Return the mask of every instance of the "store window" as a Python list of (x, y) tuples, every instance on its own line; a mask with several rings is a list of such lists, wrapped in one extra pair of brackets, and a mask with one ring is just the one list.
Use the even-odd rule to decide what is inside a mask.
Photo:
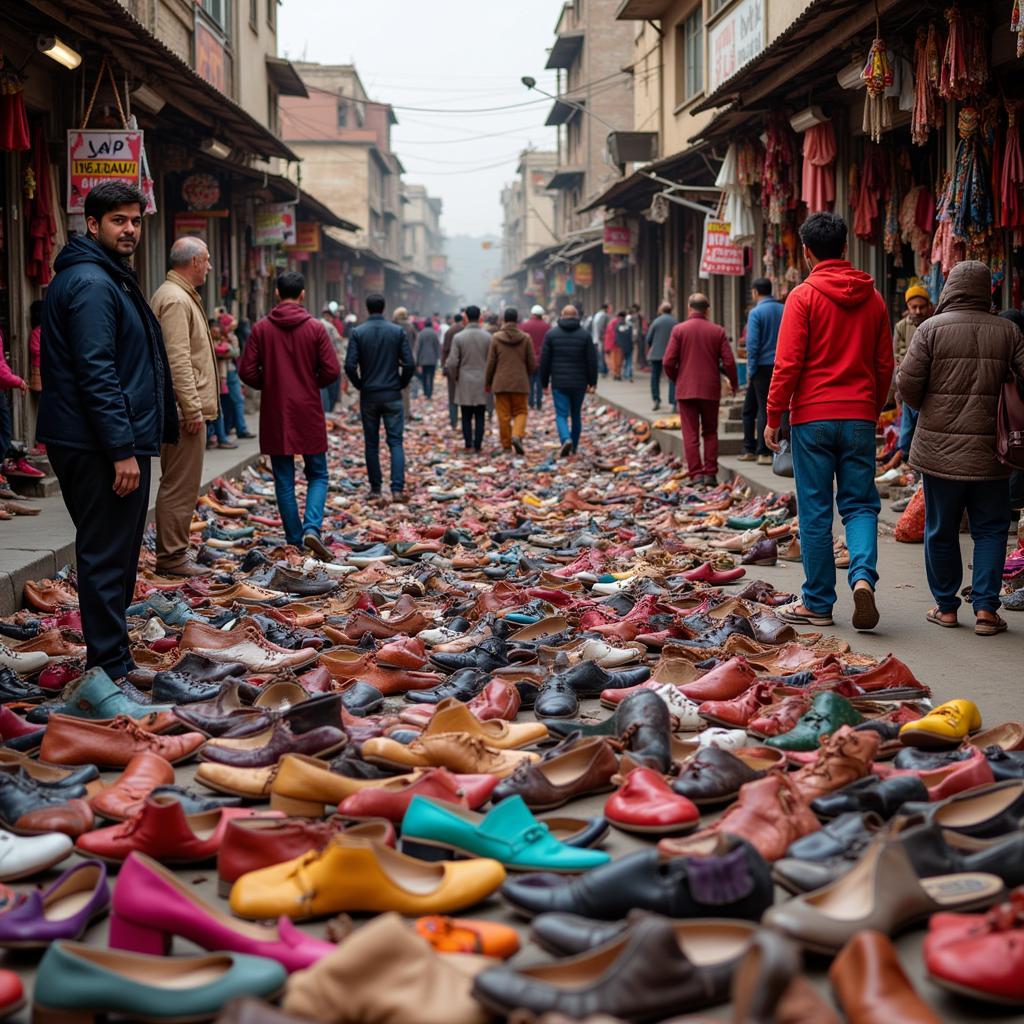
[(682, 70), (683, 93), (682, 102), (688, 102), (703, 91), (704, 83), (704, 59), (703, 14), (702, 8), (699, 4), (682, 24)]
[(230, 19), (230, 0), (201, 0), (201, 7), (204, 12), (221, 30), (225, 35), (229, 35)]

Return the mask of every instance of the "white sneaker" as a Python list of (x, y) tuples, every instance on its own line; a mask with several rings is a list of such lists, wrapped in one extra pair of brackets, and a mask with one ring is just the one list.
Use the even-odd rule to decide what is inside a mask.
[(701, 731), (698, 737), (699, 745), (703, 747), (713, 747), (728, 751), (734, 751), (749, 745), (749, 738), (744, 730), (715, 727), (710, 727)]
[(453, 631), (444, 627), (438, 627), (436, 628), (430, 628), (420, 631), (416, 636), (426, 645), (430, 647), (449, 642), (462, 638), (464, 634)]
[(13, 650), (5, 644), (0, 643), (0, 667), (4, 667), (21, 674), (30, 674), (46, 667), (51, 661), (49, 656), (41, 652), (18, 652)]
[(686, 697), (678, 687), (672, 684), (662, 684), (652, 689), (667, 705), (670, 712), (678, 722), (678, 728), (674, 731), (691, 732), (700, 730), (705, 723), (698, 713), (699, 704)]
[(30, 876), (48, 869), (66, 858), (74, 848), (74, 842), (67, 836), (60, 833), (48, 833), (32, 836), (18, 836), (6, 831), (0, 831), (0, 881), (9, 882)]

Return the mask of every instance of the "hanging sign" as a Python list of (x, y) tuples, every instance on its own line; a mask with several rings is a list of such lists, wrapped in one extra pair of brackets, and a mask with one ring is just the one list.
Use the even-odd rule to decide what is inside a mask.
[(764, 48), (765, 22), (764, 15), (764, 0), (742, 0), (716, 21), (708, 32), (709, 67), (708, 72), (708, 92), (713, 92), (739, 70), (761, 53)]
[(699, 277), (714, 275), (744, 276), (744, 247), (730, 243), (729, 238), (731, 223), (707, 216), (705, 221)]
[(574, 277), (575, 285), (582, 288), (591, 286), (593, 282), (593, 266), (589, 263), (582, 262), (575, 265)]
[(143, 132), (139, 130), (109, 130), (73, 129), (67, 132), (68, 177), (67, 213), (84, 213), (85, 196), (96, 186), (106, 181), (120, 181), (136, 185), (141, 185), (142, 166)]
[(174, 214), (174, 240), (187, 236), (198, 237), (209, 243), (209, 218), (201, 214), (180, 212)]
[(295, 241), (289, 247), (291, 252), (319, 253), (321, 249), (321, 241), (320, 224), (316, 222), (297, 222), (295, 226)]
[(193, 36), (194, 42), (194, 67), (199, 76), (226, 96), (228, 89), (225, 43), (221, 37), (209, 28), (200, 18), (197, 7)]
[(383, 291), (385, 284), (385, 275), (382, 267), (372, 268), (368, 267), (363, 275), (362, 284), (364, 291)]
[(296, 222), (295, 217), (296, 203), (276, 203), (274, 204), (265, 204), (257, 208), (254, 215), (253, 244), (257, 246), (284, 244), (294, 244), (295, 240)]
[(604, 229), (602, 250), (605, 255), (628, 255), (631, 251), (631, 233), (629, 227), (609, 225), (605, 225)]

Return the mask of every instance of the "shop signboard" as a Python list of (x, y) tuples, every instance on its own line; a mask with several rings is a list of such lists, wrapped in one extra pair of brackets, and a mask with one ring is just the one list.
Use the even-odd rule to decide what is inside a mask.
[(373, 291), (381, 292), (385, 286), (385, 275), (382, 267), (371, 268), (367, 267), (362, 280), (363, 289), (368, 292)]
[(764, 10), (764, 0), (741, 0), (712, 25), (708, 31), (709, 60), (708, 77), (708, 92), (713, 92), (741, 68), (761, 53), (764, 48), (765, 25)]
[(195, 69), (199, 76), (226, 96), (228, 92), (224, 40), (209, 28), (200, 17), (197, 9), (194, 29)]
[(699, 277), (705, 278), (713, 275), (744, 276), (744, 247), (729, 242), (731, 223), (708, 216), (705, 221)]
[(575, 285), (582, 288), (589, 287), (593, 284), (593, 267), (591, 263), (582, 262), (575, 265), (574, 277)]
[(263, 204), (254, 211), (253, 245), (258, 246), (274, 246), (280, 244), (294, 244), (296, 235), (295, 203)]
[(443, 254), (434, 254), (430, 256), (430, 272), (436, 275), (444, 275), (447, 270), (447, 256)]
[(316, 253), (321, 252), (321, 241), (320, 224), (316, 222), (297, 222), (295, 226), (295, 242), (288, 247), (291, 252)]
[(605, 255), (629, 255), (631, 251), (631, 233), (628, 226), (605, 225), (604, 229), (602, 250)]
[(85, 198), (94, 187), (106, 181), (120, 181), (136, 185), (141, 185), (142, 166), (143, 132), (139, 130), (111, 130), (71, 129), (67, 136), (68, 178), (67, 213), (83, 213)]
[(203, 214), (179, 212), (174, 215), (174, 240), (187, 236), (198, 237), (209, 243), (209, 218)]

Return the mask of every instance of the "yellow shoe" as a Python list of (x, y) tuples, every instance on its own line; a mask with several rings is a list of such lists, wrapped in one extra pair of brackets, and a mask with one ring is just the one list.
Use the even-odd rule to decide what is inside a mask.
[(400, 853), (373, 841), (338, 835), (324, 849), (241, 876), (232, 887), (229, 903), (234, 914), (247, 919), (275, 919), (283, 915), (296, 921), (348, 912), (396, 912), (409, 916), (451, 913), (471, 906), (490, 896), (504, 881), (506, 872), (498, 861), (480, 858), (448, 862), (427, 863)]
[(481, 721), (461, 702), (455, 698), (446, 698), (437, 704), (436, 709), (421, 737), (432, 736), (441, 733), (465, 733), (483, 740), (489, 747), (500, 750), (512, 750), (526, 746), (547, 738), (549, 729), (540, 722), (511, 723), (501, 720)]
[(407, 745), (385, 737), (375, 738), (365, 741), (361, 748), (361, 757), (370, 762), (397, 768), (444, 767), (457, 774), (492, 774), (500, 779), (508, 777), (520, 764), (540, 761), (540, 755), (521, 751), (496, 749), (479, 737), (459, 731), (422, 735)]
[(982, 718), (977, 706), (972, 700), (960, 699), (944, 703), (919, 719), (902, 726), (899, 734), (901, 742), (905, 745), (927, 749), (951, 749), (957, 747), (971, 733), (981, 728)]
[(521, 496), (520, 500), (525, 504), (531, 507), (538, 508), (542, 507), (542, 500), (537, 496), (529, 492)]

